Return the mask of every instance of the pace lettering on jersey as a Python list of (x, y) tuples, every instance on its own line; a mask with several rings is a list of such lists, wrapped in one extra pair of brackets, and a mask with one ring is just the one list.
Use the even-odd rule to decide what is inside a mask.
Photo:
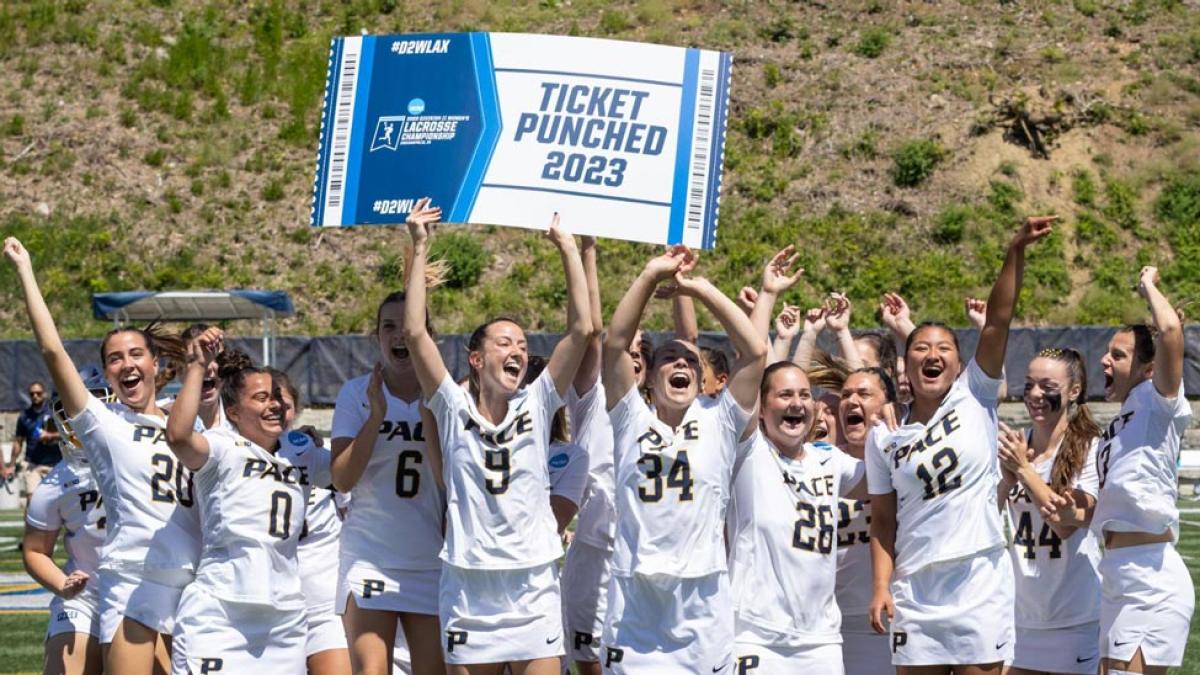
[(1098, 486), (1104, 488), (1110, 468), (1112, 440), (1127, 426), (1134, 415), (1136, 411), (1130, 410), (1114, 418), (1102, 432), (1103, 445), (1097, 454)]
[(133, 442), (140, 442), (149, 438), (149, 443), (165, 443), (165, 430), (154, 426), (146, 425), (133, 425)]
[(465, 432), (475, 430), (478, 435), (485, 443), (495, 446), (506, 446), (519, 436), (527, 434), (533, 431), (533, 420), (529, 411), (522, 411), (508, 425), (493, 432), (483, 429), (473, 417), (468, 419), (464, 428)]
[(803, 496), (821, 497), (835, 495), (833, 474), (819, 475), (807, 480), (797, 477), (789, 471), (781, 470), (784, 482), (792, 488), (798, 495)]
[(935, 447), (944, 440), (953, 432), (960, 428), (960, 421), (957, 414), (957, 410), (951, 410), (938, 420), (928, 426), (925, 435), (914, 443), (901, 447), (894, 452), (893, 459), (893, 469), (898, 469), (903, 461), (912, 461), (913, 456)]
[(244, 478), (255, 476), (261, 479), (271, 478), (277, 482), (292, 485), (309, 485), (307, 467), (285, 465), (254, 458), (249, 458), (245, 461), (243, 473)]
[(398, 420), (396, 421), (384, 420), (381, 424), (378, 435), (389, 441), (398, 437), (405, 441), (412, 442), (424, 442), (423, 424), (418, 420), (411, 428), (407, 420)]

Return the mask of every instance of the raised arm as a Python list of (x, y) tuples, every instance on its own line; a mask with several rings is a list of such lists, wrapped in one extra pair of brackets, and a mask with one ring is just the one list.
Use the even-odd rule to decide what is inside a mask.
[(1185, 344), (1180, 318), (1170, 303), (1158, 288), (1159, 276), (1157, 267), (1142, 267), (1139, 277), (1138, 292), (1149, 304), (1156, 333), (1156, 346), (1153, 376), (1154, 385), (1159, 394), (1167, 398), (1175, 398), (1178, 394), (1182, 379)]
[(1057, 216), (1028, 217), (1014, 236), (1009, 245), (1004, 263), (988, 298), (986, 319), (980, 334), (975, 359), (979, 366), (990, 377), (999, 379), (1002, 375), (1009, 331), (1022, 283), (1025, 264), (1025, 250), (1027, 246), (1050, 234), (1052, 229), (1051, 223), (1057, 220)]
[[(679, 292), (699, 300), (714, 316), (726, 331), (737, 356), (728, 387), (738, 405), (745, 410), (753, 409), (756, 405), (767, 353), (767, 343), (759, 334), (751, 321), (730, 298), (726, 296), (706, 279), (698, 277), (688, 278), (678, 271), (675, 276)], [(756, 307), (766, 302), (761, 296)]]
[(223, 335), (221, 329), (213, 327), (208, 329), (189, 344), (186, 365), (180, 391), (167, 418), (166, 439), (170, 448), (184, 466), (193, 471), (200, 470), (208, 460), (210, 447), (206, 438), (195, 430), (204, 380), (208, 367), (220, 352)]
[(768, 359), (771, 363), (787, 360), (791, 354), (793, 344), (800, 330), (802, 320), (799, 307), (785, 304), (784, 308), (775, 319), (775, 338)]
[(546, 366), (560, 395), (565, 396), (571, 387), (591, 339), (599, 332), (593, 329), (592, 314), (586, 276), (578, 247), (573, 236), (559, 228), (559, 215), (555, 213), (546, 235), (559, 251), (566, 277), (567, 293), (567, 332), (555, 348)]
[(826, 314), (826, 328), (835, 333), (842, 355), (850, 369), (855, 370), (864, 366), (863, 362), (852, 334), (849, 328), (852, 308), (849, 299), (839, 293), (831, 293), (825, 304)]
[(699, 333), (698, 322), (694, 304), (691, 298), (679, 295), (675, 295), (672, 299), (672, 313), (675, 338), (698, 345)]
[(587, 284), (590, 314), (593, 332), (576, 374), (574, 382), (575, 391), (581, 396), (592, 389), (598, 378), (601, 362), (601, 331), (603, 323), (598, 277), (597, 254), (596, 239), (591, 236), (582, 236), (580, 252)]
[(427, 298), (426, 271), (428, 249), (429, 227), (440, 219), (441, 207), (430, 207), (430, 198), (426, 197), (418, 201), (405, 221), (412, 239), (412, 253), (406, 286), (403, 333), (422, 392), (423, 398), (427, 400), (435, 393), (447, 374), (447, 369), (435, 342), (426, 327)]
[(611, 410), (628, 392), (636, 382), (632, 360), (629, 351), (646, 305), (658, 284), (682, 268), (690, 269), (695, 263), (695, 256), (685, 246), (673, 246), (661, 255), (651, 259), (640, 274), (634, 280), (618, 305), (611, 319), (608, 332), (603, 342), (602, 364), (606, 395), (606, 407)]
[(824, 307), (808, 309), (804, 316), (802, 331), (792, 360), (797, 366), (807, 371), (812, 365), (813, 361), (812, 357), (816, 349), (817, 339), (826, 326), (826, 311)]
[(779, 251), (769, 260), (764, 269), (762, 279), (762, 285), (749, 316), (753, 328), (758, 338), (765, 344), (769, 344), (769, 332), (775, 304), (780, 296), (795, 285), (804, 271), (803, 268), (792, 269), (800, 255), (794, 252), (794, 246), (789, 245)]
[[(355, 487), (365, 471), (370, 460), (378, 434), (387, 412), (387, 401), (383, 389), (382, 365), (377, 362), (373, 368), (366, 391), (368, 402), (368, 414), (354, 438), (339, 437), (331, 440), (331, 475), (334, 487), (338, 492), (348, 493)], [(427, 444), (431, 437), (426, 433)]]
[(898, 353), (903, 354), (908, 335), (916, 328), (911, 318), (911, 311), (903, 297), (896, 293), (885, 293), (880, 306), (881, 320), (892, 335), (897, 348)]
[(73, 417), (83, 410), (87, 403), (89, 393), (74, 364), (65, 349), (51, 315), (44, 301), (35, 277), (30, 256), (20, 241), (13, 237), (7, 237), (4, 243), (4, 256), (14, 265), (23, 294), (30, 322), (44, 361), (50, 373), (67, 416)]

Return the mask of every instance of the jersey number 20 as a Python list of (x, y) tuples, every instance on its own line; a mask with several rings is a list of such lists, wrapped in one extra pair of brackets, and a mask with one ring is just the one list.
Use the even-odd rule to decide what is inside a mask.
[(157, 502), (174, 503), (178, 502), (182, 506), (190, 508), (193, 504), (192, 479), (190, 475), (185, 476), (185, 468), (181, 462), (177, 463), (173, 456), (157, 452), (151, 459), (152, 466), (156, 469), (156, 473), (151, 477), (150, 485), (152, 494), (152, 500)]

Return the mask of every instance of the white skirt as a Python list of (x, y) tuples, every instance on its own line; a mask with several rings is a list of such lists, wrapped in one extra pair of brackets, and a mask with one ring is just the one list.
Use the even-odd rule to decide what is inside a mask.
[(1186, 566), (1173, 545), (1168, 543), (1154, 543), (1106, 551), (1099, 567), (1102, 585), (1100, 628), (1100, 656), (1120, 661), (1130, 661), (1140, 647), (1146, 665), (1167, 666), (1181, 666), (1188, 639), (1190, 624), (1195, 602), (1193, 584)]
[(611, 552), (576, 540), (572, 543), (567, 552), (562, 574), (562, 597), (564, 609), (567, 656), (574, 662), (599, 662), (601, 658), (600, 642), (608, 603), (608, 588), (611, 575)]
[(100, 643), (111, 643), (123, 619), (128, 618), (138, 622), (159, 633), (173, 635), (180, 596), (185, 588), (194, 578), (194, 574), (186, 570), (128, 571), (101, 569), (99, 573)]
[(99, 583), (99, 578), (90, 578), (82, 591), (68, 600), (56, 595), (52, 598), (49, 608), (49, 619), (46, 635), (47, 640), (57, 635), (67, 633), (80, 633), (100, 638), (100, 622), (99, 593), (95, 585)]
[(890, 626), (892, 664), (909, 666), (931, 665), (982, 664), (1012, 661), (1014, 646), (1014, 607), (1015, 585), (1010, 556), (1005, 548), (997, 548), (968, 558), (931, 564), (891, 583), (896, 616)]
[(304, 609), (279, 610), (267, 605), (223, 601), (198, 584), (192, 584), (185, 589), (179, 602), (179, 615), (174, 634), (172, 660), (172, 675), (189, 675), (237, 673), (304, 673), (306, 669), (306, 625)]
[(602, 642), (604, 649), (602, 664), (606, 673), (617, 675), (718, 673), (733, 662), (734, 623), (726, 572), (720, 572), (696, 578), (650, 577), (635, 574), (629, 577), (614, 576), (610, 584), (609, 605)]
[(1012, 666), (1035, 671), (1059, 673), (1096, 673), (1099, 665), (1099, 622), (1091, 622), (1077, 626), (1047, 629), (1016, 628), (1015, 649)]
[(843, 675), (843, 652), (841, 643), (819, 644), (796, 647), (777, 647), (751, 643), (738, 640), (735, 644), (735, 675), (793, 675), (797, 673), (819, 673), (827, 675)]
[(445, 663), (459, 665), (503, 663), (561, 656), (564, 652), (561, 603), (557, 561), (531, 568), (510, 570), (477, 570), (445, 565), (442, 573), (440, 594), (441, 626), (445, 640)]
[(364, 609), (421, 614), (435, 616), (439, 615), (439, 590), (441, 570), (411, 570), (379, 568), (364, 561), (356, 561), (349, 565), (344, 559), (339, 569), (336, 612), (340, 615), (345, 613), (348, 599), (353, 594), (356, 606)]

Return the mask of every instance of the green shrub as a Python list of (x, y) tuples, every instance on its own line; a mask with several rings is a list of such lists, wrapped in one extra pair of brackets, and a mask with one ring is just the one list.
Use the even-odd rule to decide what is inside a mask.
[(448, 288), (465, 288), (474, 286), (490, 263), (491, 258), (477, 238), (465, 232), (447, 232), (434, 237), (429, 249), (429, 258), (445, 260), (449, 266), (446, 282)]
[(940, 244), (947, 245), (956, 244), (962, 241), (967, 224), (972, 214), (972, 209), (969, 207), (956, 205), (948, 207), (938, 214), (932, 234), (933, 240)]
[(767, 87), (773, 88), (782, 82), (783, 78), (782, 72), (778, 65), (771, 63), (766, 63), (763, 70), (764, 76), (764, 80)]
[(889, 44), (891, 37), (888, 31), (882, 27), (874, 26), (864, 29), (860, 34), (858, 42), (854, 45), (854, 52), (860, 56), (871, 59), (878, 58), (884, 51)]
[(144, 153), (143, 160), (146, 165), (153, 167), (158, 167), (162, 166), (165, 160), (165, 151), (159, 147)]
[(1074, 172), (1072, 179), (1072, 185), (1073, 199), (1078, 205), (1091, 207), (1095, 206), (1095, 202), (1097, 189), (1090, 172), (1081, 169)]
[(912, 187), (920, 184), (928, 179), (945, 156), (945, 152), (939, 143), (931, 139), (912, 139), (902, 144), (892, 155), (893, 160), (892, 177), (895, 184), (900, 187)]
[(622, 12), (614, 10), (605, 10), (601, 16), (599, 24), (601, 32), (608, 35), (613, 35), (628, 30), (630, 26), (628, 18)]
[(281, 200), (286, 195), (282, 181), (277, 178), (273, 178), (262, 188), (262, 198), (269, 202), (273, 202)]

